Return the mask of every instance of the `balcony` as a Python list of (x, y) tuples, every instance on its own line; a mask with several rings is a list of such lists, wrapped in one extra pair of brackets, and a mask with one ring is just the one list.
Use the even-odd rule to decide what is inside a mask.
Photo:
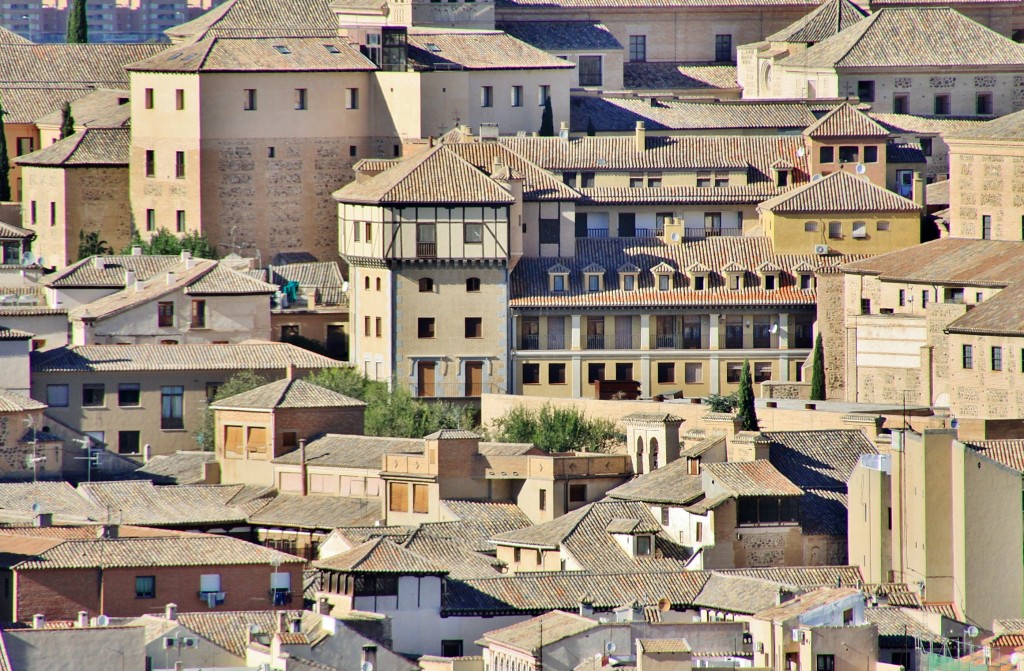
[(540, 349), (540, 336), (536, 334), (530, 335), (522, 335), (520, 338), (520, 343), (518, 349), (527, 351)]
[(684, 239), (689, 240), (700, 240), (715, 237), (729, 237), (742, 236), (742, 228), (738, 227), (723, 227), (717, 228), (695, 227), (684, 227)]
[(659, 349), (702, 349), (702, 340), (700, 332), (695, 333), (685, 334), (670, 333), (656, 334), (654, 337), (654, 348)]
[(634, 348), (634, 339), (631, 333), (608, 335), (586, 335), (586, 349), (591, 350), (604, 350), (608, 349), (627, 350)]
[(416, 244), (417, 258), (436, 258), (437, 254), (437, 247), (436, 242), (417, 242)]
[(539, 350), (543, 348), (549, 350), (562, 350), (566, 349), (564, 336), (559, 333), (550, 333), (544, 338), (537, 334), (521, 335), (518, 349), (522, 351), (532, 351)]
[(587, 228), (587, 238), (609, 238), (609, 228)]
[(408, 386), (413, 397), (422, 398), (453, 399), (460, 398), (478, 398), (484, 393), (504, 393), (504, 389), (499, 385), (494, 383), (468, 382), (447, 382), (417, 383), (413, 382)]
[(635, 237), (640, 238), (647, 238), (660, 237), (664, 235), (664, 228), (641, 228), (639, 227), (635, 229)]

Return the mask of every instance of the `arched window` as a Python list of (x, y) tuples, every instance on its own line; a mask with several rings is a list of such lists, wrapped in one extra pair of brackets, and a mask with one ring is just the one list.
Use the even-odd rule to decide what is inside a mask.
[(367, 276), (364, 279), (364, 286), (365, 290), (369, 290), (370, 288), (370, 278), (371, 277)]
[(651, 438), (649, 442), (650, 466), (650, 470), (652, 471), (658, 468), (659, 448), (658, 440), (655, 438)]
[(479, 292), (481, 286), (479, 278), (475, 277), (471, 277), (466, 279), (466, 292)]
[(381, 290), (381, 278), (377, 277), (379, 278), (376, 278), (376, 290), (379, 291)]
[(644, 446), (642, 437), (638, 437), (637, 440), (636, 455), (637, 475), (642, 475), (644, 471)]
[(419, 292), (424, 293), (433, 292), (434, 288), (434, 284), (432, 278), (421, 278), (419, 281)]

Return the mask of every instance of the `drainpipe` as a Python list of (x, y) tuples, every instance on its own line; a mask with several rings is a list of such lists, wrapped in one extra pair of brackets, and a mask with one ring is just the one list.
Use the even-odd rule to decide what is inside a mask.
[(301, 496), (307, 496), (308, 492), (306, 454), (305, 449), (306, 443), (306, 439), (299, 439), (299, 446), (300, 475), (301, 485)]

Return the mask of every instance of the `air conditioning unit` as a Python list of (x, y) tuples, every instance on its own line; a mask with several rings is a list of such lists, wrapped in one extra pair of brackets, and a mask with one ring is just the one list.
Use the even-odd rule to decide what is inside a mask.
[(764, 643), (762, 642), (758, 642), (756, 648), (757, 646), (757, 653), (764, 653)]
[(174, 637), (163, 637), (163, 649), (169, 649), (174, 648), (177, 644), (177, 639)]
[(814, 253), (817, 255), (826, 255), (830, 252), (828, 244), (814, 244)]
[(193, 648), (197, 647), (198, 643), (198, 639), (194, 637), (183, 637), (181, 643), (183, 648)]

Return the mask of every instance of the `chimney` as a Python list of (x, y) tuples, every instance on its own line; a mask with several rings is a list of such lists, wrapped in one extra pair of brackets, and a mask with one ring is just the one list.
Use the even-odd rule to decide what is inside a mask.
[(579, 604), (578, 614), (582, 617), (586, 617), (589, 618), (593, 616), (594, 610), (593, 606), (590, 602), (585, 600), (581, 600)]
[(168, 603), (165, 607), (165, 619), (169, 621), (177, 621), (177, 604), (173, 603)]
[(117, 539), (119, 535), (118, 525), (102, 525), (97, 528), (97, 538)]
[(923, 208), (926, 206), (926, 188), (923, 174), (919, 171), (915, 171), (913, 174), (912, 197), (914, 202)]
[(181, 261), (185, 262), (191, 259), (192, 257), (191, 252), (186, 250), (182, 250), (180, 253), (180, 257)]
[(171, 286), (176, 282), (176, 276), (174, 272), (168, 272), (166, 276), (166, 285)]
[(33, 617), (33, 629), (43, 629), (45, 625), (45, 614), (35, 614)]
[(41, 528), (46, 528), (52, 526), (53, 518), (53, 513), (38, 513), (35, 518), (35, 526)]
[(93, 264), (95, 268), (101, 270), (106, 268), (106, 262), (104, 257), (98, 255), (93, 257)]
[(132, 270), (125, 270), (124, 283), (126, 289), (134, 288), (136, 281), (136, 273)]
[(143, 462), (147, 463), (151, 460), (152, 456), (152, 448), (151, 444), (145, 444), (142, 449)]
[(294, 363), (290, 362), (285, 366), (285, 379), (290, 380), (294, 380), (296, 375), (296, 367)]
[(308, 493), (308, 487), (307, 480), (308, 476), (307, 472), (306, 451), (306, 440), (301, 438), (298, 442), (300, 469), (301, 491), (301, 496), (306, 496)]
[(135, 283), (135, 291), (139, 291), (144, 288), (145, 284), (142, 280), (136, 278)]
[(134, 256), (141, 256), (142, 254), (142, 247), (140, 246), (133, 246), (131, 249), (131, 255)]
[(76, 627), (81, 628), (85, 628), (89, 626), (89, 615), (88, 611), (79, 611), (76, 623)]
[(281, 611), (277, 613), (277, 632), (282, 633), (288, 631), (289, 615), (286, 611)]
[(494, 175), (504, 164), (500, 155), (496, 154), (493, 158), (491, 170), (491, 174)]
[(642, 152), (646, 151), (646, 130), (644, 121), (637, 121), (636, 126), (635, 133), (636, 149), (638, 152)]

